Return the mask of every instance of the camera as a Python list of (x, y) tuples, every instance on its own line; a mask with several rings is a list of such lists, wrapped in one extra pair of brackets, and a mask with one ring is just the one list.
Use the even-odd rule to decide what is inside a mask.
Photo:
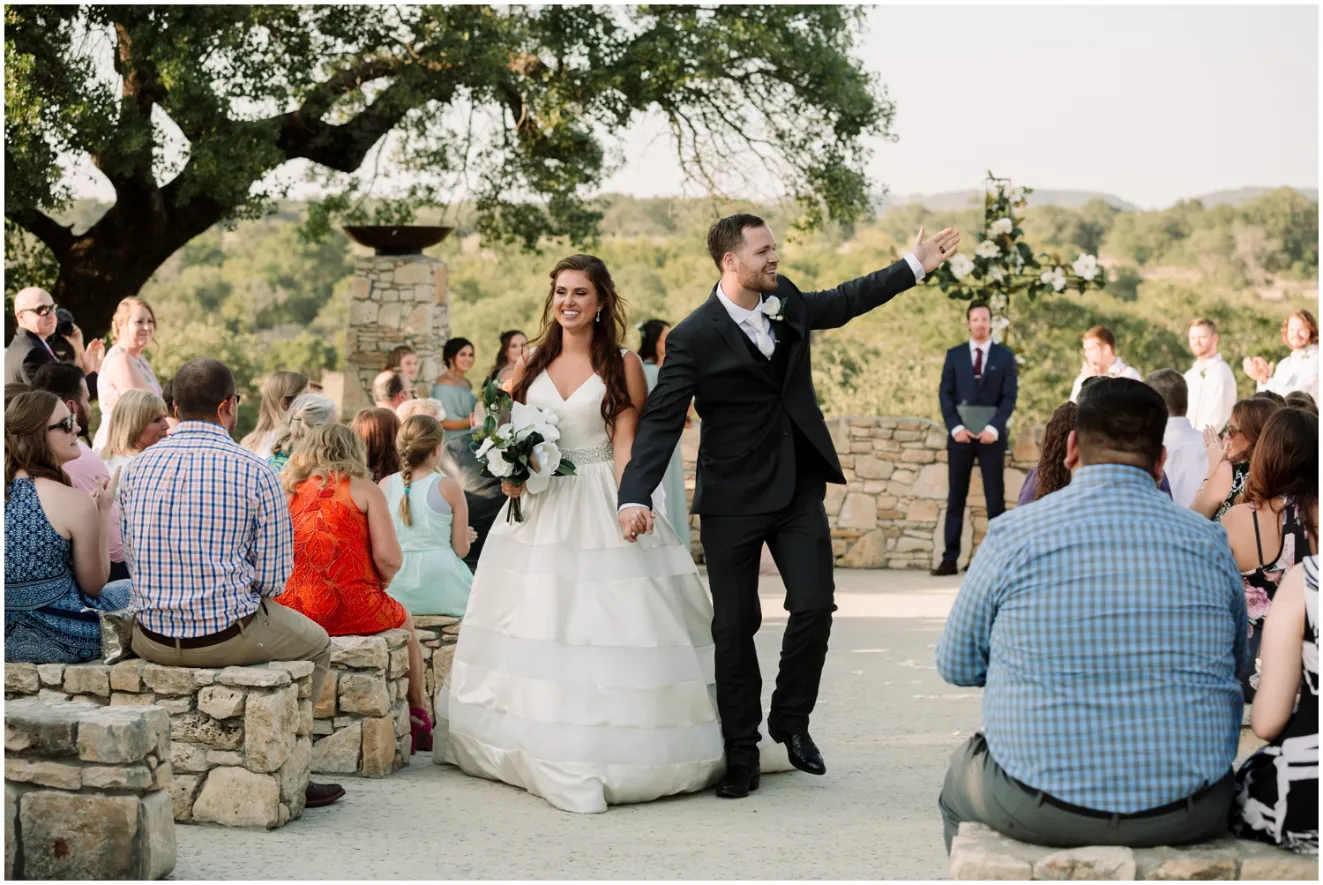
[(55, 333), (62, 337), (72, 335), (75, 322), (73, 314), (68, 310), (64, 308), (56, 308), (57, 323)]

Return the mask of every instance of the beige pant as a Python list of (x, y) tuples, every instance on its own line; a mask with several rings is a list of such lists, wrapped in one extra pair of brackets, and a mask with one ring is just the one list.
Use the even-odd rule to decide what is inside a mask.
[(275, 661), (311, 661), (315, 668), (312, 676), (311, 699), (316, 703), (329, 670), (332, 643), (325, 629), (304, 615), (265, 597), (250, 622), (242, 627), (240, 634), (213, 645), (197, 648), (180, 648), (148, 639), (136, 625), (132, 643), (134, 652), (147, 661), (168, 666), (201, 668), (250, 665)]

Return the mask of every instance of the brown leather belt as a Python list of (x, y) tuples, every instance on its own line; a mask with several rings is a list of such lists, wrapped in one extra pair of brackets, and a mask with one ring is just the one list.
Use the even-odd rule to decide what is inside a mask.
[(218, 644), (241, 634), (243, 630), (252, 620), (257, 613), (256, 611), (233, 623), (228, 627), (218, 632), (192, 637), (171, 637), (156, 633), (146, 628), (139, 623), (136, 628), (147, 639), (162, 645), (188, 649), (207, 647)]

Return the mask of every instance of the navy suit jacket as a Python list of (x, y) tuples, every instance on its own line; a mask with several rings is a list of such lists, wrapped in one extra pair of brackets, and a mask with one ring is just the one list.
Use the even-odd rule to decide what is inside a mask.
[(1006, 423), (1016, 404), (1018, 385), (1015, 356), (1010, 348), (992, 342), (988, 346), (981, 387), (975, 380), (969, 342), (965, 341), (947, 351), (939, 391), (939, 397), (943, 418), (949, 433), (963, 423), (956, 409), (957, 405), (981, 405), (996, 406), (997, 412), (990, 423), (997, 429), (1000, 441), (1006, 440)]

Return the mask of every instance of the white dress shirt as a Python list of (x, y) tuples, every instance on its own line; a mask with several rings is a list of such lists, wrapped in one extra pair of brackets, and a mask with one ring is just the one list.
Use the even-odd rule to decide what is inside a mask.
[(1292, 351), (1290, 355), (1279, 362), (1274, 373), (1266, 384), (1261, 382), (1257, 384), (1256, 391), (1268, 390), (1283, 396), (1294, 391), (1302, 391), (1312, 396), (1317, 403), (1319, 396), (1319, 368), (1318, 345), (1310, 345), (1299, 351)]
[[(770, 320), (760, 306), (752, 310), (745, 309), (729, 298), (718, 281), (716, 288), (717, 298), (735, 323), (756, 347), (770, 359), (772, 351), (767, 348), (767, 342), (774, 342)], [(902, 256), (914, 274), (916, 284), (922, 281), (926, 275), (923, 267), (915, 255), (907, 252)], [(644, 506), (640, 504), (628, 503), (617, 508), (622, 511), (628, 508)]]
[[(988, 366), (989, 349), (992, 343), (991, 339), (978, 343), (971, 338), (968, 343), (971, 368), (974, 364), (976, 352), (982, 351), (982, 369), (985, 374)], [(991, 431), (994, 443), (999, 437), (999, 430), (990, 423), (985, 429)], [(953, 438), (960, 432), (965, 430), (964, 424), (959, 424), (950, 431)]]
[[(1114, 378), (1127, 378), (1135, 380), (1142, 380), (1140, 373), (1134, 368), (1124, 363), (1118, 355), (1105, 373), (1105, 377)], [(1083, 383), (1091, 375), (1087, 375), (1082, 371), (1074, 381), (1070, 401), (1077, 403)]]
[(1171, 487), (1173, 501), (1183, 507), (1190, 507), (1199, 488), (1205, 478), (1207, 469), (1207, 455), (1201, 430), (1196, 429), (1186, 417), (1168, 417), (1163, 441), (1167, 455), (1164, 469)]
[(1193, 429), (1201, 431), (1208, 426), (1220, 431), (1228, 421), (1237, 398), (1235, 379), (1232, 370), (1219, 353), (1215, 353), (1211, 358), (1197, 360), (1184, 375), (1188, 390), (1188, 406), (1187, 417)]

